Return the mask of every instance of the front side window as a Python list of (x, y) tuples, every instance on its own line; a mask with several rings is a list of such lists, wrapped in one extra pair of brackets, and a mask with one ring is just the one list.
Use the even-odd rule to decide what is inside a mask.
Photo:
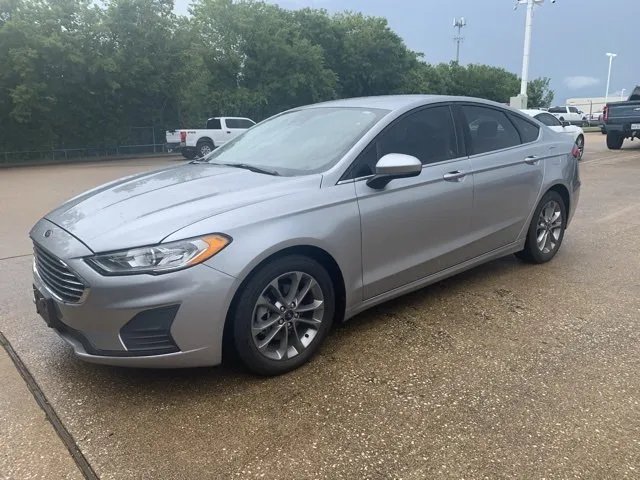
[(519, 134), (515, 127), (505, 113), (496, 109), (482, 106), (470, 105), (463, 105), (461, 108), (467, 121), (471, 136), (471, 154), (475, 155), (516, 146), (521, 144), (521, 139)]
[(322, 172), (336, 164), (359, 139), (390, 111), (357, 107), (314, 107), (287, 112), (271, 118), (245, 131), (208, 155), (202, 160), (212, 164), (242, 164), (275, 171), (282, 175), (299, 175)]
[(572, 113), (577, 113), (575, 114), (579, 113), (579, 110), (575, 107), (569, 107), (569, 111)]
[(416, 157), (425, 165), (456, 158), (460, 156), (456, 132), (451, 111), (449, 106), (436, 106), (422, 109), (408, 114), (401, 118), (386, 129), (364, 150), (356, 161), (355, 167), (351, 178), (358, 178), (374, 174), (377, 161), (386, 154), (395, 153), (410, 155)]
[(540, 113), (534, 117), (542, 123), (548, 126), (560, 126), (562, 125), (560, 121), (554, 116), (546, 113)]

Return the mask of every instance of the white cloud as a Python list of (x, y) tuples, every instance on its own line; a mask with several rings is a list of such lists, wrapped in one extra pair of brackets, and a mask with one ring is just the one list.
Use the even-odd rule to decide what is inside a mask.
[(589, 76), (571, 76), (564, 79), (564, 84), (570, 89), (579, 89), (596, 85), (600, 83), (600, 80), (597, 78)]

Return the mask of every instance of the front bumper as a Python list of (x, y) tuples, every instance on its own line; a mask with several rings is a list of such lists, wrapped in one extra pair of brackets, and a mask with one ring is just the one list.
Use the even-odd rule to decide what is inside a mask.
[[(83, 281), (88, 290), (79, 303), (68, 303), (59, 298), (43, 279), (34, 263), (34, 287), (54, 308), (55, 321), (50, 325), (70, 345), (79, 358), (96, 363), (137, 367), (192, 367), (220, 364), (222, 357), (222, 339), (226, 314), (232, 299), (235, 279), (203, 264), (176, 272), (160, 275), (135, 275), (111, 277), (102, 276), (85, 263), (83, 258), (93, 253), (73, 236), (46, 220), (40, 220), (31, 233), (31, 237), (38, 246), (60, 259)], [(48, 237), (43, 234), (50, 230)]]

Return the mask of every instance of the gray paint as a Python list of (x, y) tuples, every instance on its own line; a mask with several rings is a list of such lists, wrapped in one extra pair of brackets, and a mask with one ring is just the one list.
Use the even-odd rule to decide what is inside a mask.
[[(331, 102), (304, 108), (320, 108), (325, 105), (378, 107), (391, 110), (336, 165), (323, 173), (297, 177), (277, 177), (211, 165), (186, 164), (124, 179), (79, 196), (46, 215), (30, 232), (33, 240), (67, 263), (92, 289), (80, 306), (58, 303), (65, 323), (84, 332), (97, 349), (124, 349), (117, 332), (137, 311), (178, 302), (181, 306), (171, 331), (182, 353), (148, 357), (125, 358), (90, 356), (78, 343), (67, 337), (77, 354), (88, 361), (135, 366), (183, 366), (212, 365), (220, 363), (222, 334), (229, 305), (238, 288), (259, 263), (287, 247), (314, 246), (332, 255), (342, 272), (346, 291), (346, 318), (377, 304), (489, 260), (522, 249), (532, 213), (544, 193), (554, 185), (563, 185), (571, 195), (570, 218), (575, 210), (579, 192), (576, 161), (570, 154), (572, 143), (566, 137), (541, 125), (541, 134), (536, 142), (482, 155), (461, 158), (423, 166), (420, 176), (394, 180), (381, 191), (367, 187), (366, 178), (344, 181), (339, 180), (363, 148), (394, 119), (418, 106), (466, 100), (499, 108), (506, 107), (482, 100), (426, 96), (392, 96)], [(203, 264), (170, 274), (104, 277), (87, 265), (82, 257), (101, 252), (189, 238), (217, 232), (232, 236), (233, 243)], [(457, 169), (467, 174), (457, 181), (445, 181), (442, 175)], [(533, 154), (540, 159), (532, 165), (524, 160)], [(35, 284), (46, 290), (35, 272)], [(48, 238), (42, 234), (50, 228), (54, 233)]]

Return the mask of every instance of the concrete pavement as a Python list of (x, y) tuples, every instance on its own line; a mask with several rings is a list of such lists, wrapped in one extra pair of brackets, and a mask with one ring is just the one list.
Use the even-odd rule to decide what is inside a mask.
[[(637, 478), (640, 474), (640, 240), (640, 141), (618, 152), (607, 151), (598, 133), (587, 137), (587, 152), (582, 163), (583, 193), (576, 216), (557, 259), (543, 266), (527, 266), (509, 256), (367, 312), (332, 333), (318, 358), (299, 370), (280, 378), (264, 379), (222, 368), (164, 371), (119, 369), (80, 363), (35, 314), (31, 300), (29, 227), (51, 207), (93, 185), (155, 166), (147, 162), (0, 171), (0, 295), (0, 327), (100, 479), (317, 478), (337, 479), (508, 478)], [(41, 449), (37, 444), (11, 449), (7, 464), (20, 465)], [(24, 409), (30, 419), (39, 415)], [(36, 473), (30, 478), (47, 478)]]

